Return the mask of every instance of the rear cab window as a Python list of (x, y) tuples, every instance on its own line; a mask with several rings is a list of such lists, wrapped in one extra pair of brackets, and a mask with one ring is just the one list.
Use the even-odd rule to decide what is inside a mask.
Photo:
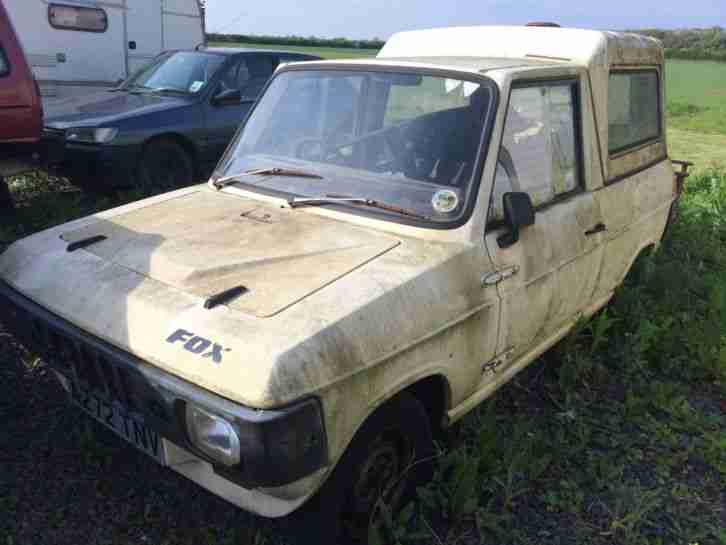
[[(425, 113), (429, 114), (449, 110), (468, 107), (470, 103), (470, 96), (480, 88), (477, 83), (469, 82), (453, 79), (440, 79), (436, 80), (429, 78), (423, 80), (421, 86), (413, 86), (399, 85), (390, 87), (389, 99), (384, 116), (384, 126), (389, 126), (414, 119)], [(422, 109), (422, 103), (426, 104), (426, 113)]]

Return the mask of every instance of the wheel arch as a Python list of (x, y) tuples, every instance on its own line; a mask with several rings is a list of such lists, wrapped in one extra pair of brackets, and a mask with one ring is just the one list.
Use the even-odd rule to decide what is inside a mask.
[(192, 140), (186, 136), (180, 133), (174, 131), (155, 134), (142, 142), (141, 151), (139, 158), (139, 162), (142, 160), (147, 149), (153, 144), (160, 141), (167, 140), (172, 141), (181, 146), (188, 155), (192, 161), (195, 176), (200, 176), (200, 165), (198, 149)]
[(439, 431), (448, 426), (448, 422), (447, 413), (451, 404), (451, 385), (445, 376), (441, 374), (435, 374), (424, 377), (418, 380), (396, 393), (394, 396), (404, 392), (409, 393), (421, 403), (429, 417), (431, 428), (434, 432)]
[[(413, 396), (422, 406), (428, 416), (428, 422), (434, 435), (448, 427), (448, 411), (451, 405), (452, 395), (452, 389), (449, 380), (441, 370), (435, 369), (424, 375), (420, 375), (407, 381), (392, 385), (364, 407), (360, 406), (355, 412), (347, 415), (344, 420), (355, 419), (355, 426), (345, 430), (344, 435), (338, 437), (332, 443), (333, 450), (329, 453), (331, 461), (334, 467), (358, 434), (372, 417), (396, 397), (405, 394)], [(332, 418), (331, 424), (334, 425), (341, 414), (337, 413)]]
[(658, 247), (659, 243), (658, 241), (648, 240), (642, 243), (638, 249), (633, 255), (628, 264), (618, 285), (622, 285), (635, 269), (636, 264), (642, 259), (648, 257), (654, 253)]

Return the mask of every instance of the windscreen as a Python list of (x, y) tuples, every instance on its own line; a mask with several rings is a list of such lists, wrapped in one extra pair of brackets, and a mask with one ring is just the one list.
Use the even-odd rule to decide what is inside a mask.
[(341, 196), (370, 199), (408, 209), (432, 221), (452, 221), (462, 214), (476, 172), (485, 128), (492, 103), (492, 88), (484, 82), (417, 73), (327, 70), (295, 70), (281, 73), (273, 80), (215, 174), (216, 179), (256, 169), (273, 167), (304, 170), (321, 178), (264, 176), (244, 178), (244, 183), (301, 197)]
[(176, 52), (159, 57), (155, 61), (143, 68), (128, 80), (125, 85), (125, 89), (136, 90), (147, 90), (152, 91), (167, 90), (190, 94), (196, 94), (203, 90), (225, 61), (225, 57), (221, 55), (209, 54), (194, 52)]

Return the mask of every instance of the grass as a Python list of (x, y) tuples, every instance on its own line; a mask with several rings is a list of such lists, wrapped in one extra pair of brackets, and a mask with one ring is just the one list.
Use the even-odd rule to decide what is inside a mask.
[(218, 47), (232, 47), (251, 48), (272, 49), (301, 52), (319, 56), (326, 59), (339, 59), (375, 57), (378, 51), (370, 49), (339, 48), (327, 47), (289, 46), (274, 45), (254, 43), (234, 44), (222, 42), (210, 42), (209, 46)]
[[(726, 134), (703, 119), (725, 108), (709, 90), (726, 89), (717, 68), (705, 63), (686, 64), (669, 62), (668, 97), (691, 113), (674, 115), (669, 104), (669, 142), (672, 156), (697, 161), (696, 173), (687, 181), (679, 219), (656, 254), (640, 261), (609, 307), (574, 332), (465, 419), (452, 437), (440, 443), (435, 479), (418, 491), (418, 498), (379, 531), (371, 531), (370, 545), (470, 545), (488, 543), (527, 545), (574, 544), (615, 545), (726, 544), (726, 174)], [(0, 430), (0, 444), (16, 445), (10, 463), (23, 459), (24, 468), (0, 497), (0, 543), (42, 542), (177, 545), (188, 543), (270, 545), (286, 542), (277, 527), (250, 518), (170, 472), (159, 469), (104, 430), (61, 405), (46, 405), (51, 379), (35, 359), (25, 354), (16, 372), (0, 366), (0, 407), (18, 416)], [(61, 180), (35, 176), (12, 179), (11, 189), (21, 205), (13, 222), (0, 220), (0, 249), (18, 238), (52, 225), (141, 198), (140, 192), (125, 192), (102, 198), (76, 191)], [(88, 517), (67, 506), (84, 505), (97, 511), (97, 517)], [(0, 333), (0, 361), (11, 352)]]
[(406, 521), (393, 521), (390, 529), (376, 536), (376, 543), (514, 543), (518, 545), (556, 543), (625, 544), (726, 543), (726, 276), (726, 171), (711, 171), (690, 179), (683, 199), (681, 218), (656, 254), (639, 262), (611, 305), (586, 323), (463, 421), (458, 445), (445, 444), (435, 480), (419, 492), (419, 501)]
[(701, 133), (694, 131), (680, 129), (668, 128), (668, 140), (671, 158), (689, 160), (694, 163), (693, 172), (698, 174), (714, 169), (726, 169), (726, 135)]
[(726, 63), (699, 61), (670, 60), (667, 64), (666, 76), (667, 110), (670, 128), (694, 131), (704, 133), (726, 135)]

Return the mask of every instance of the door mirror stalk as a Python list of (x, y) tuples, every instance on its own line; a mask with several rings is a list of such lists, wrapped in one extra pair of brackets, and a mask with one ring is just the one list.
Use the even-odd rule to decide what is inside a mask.
[(497, 240), (500, 248), (507, 248), (518, 242), (520, 237), (520, 230), (525, 227), (532, 226), (535, 222), (535, 213), (531, 198), (526, 192), (508, 192), (503, 195), (503, 205), (505, 221), (510, 231), (502, 235)]

